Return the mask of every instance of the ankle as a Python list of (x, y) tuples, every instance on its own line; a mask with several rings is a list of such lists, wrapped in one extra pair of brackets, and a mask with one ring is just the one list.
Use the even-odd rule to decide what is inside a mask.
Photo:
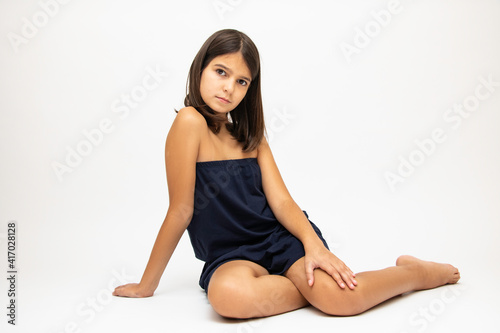
[(422, 285), (425, 283), (426, 275), (423, 268), (420, 265), (416, 264), (409, 264), (400, 266), (398, 266), (402, 269), (406, 270), (407, 273), (409, 277), (406, 281), (408, 282), (407, 288), (409, 291), (413, 291), (420, 290)]

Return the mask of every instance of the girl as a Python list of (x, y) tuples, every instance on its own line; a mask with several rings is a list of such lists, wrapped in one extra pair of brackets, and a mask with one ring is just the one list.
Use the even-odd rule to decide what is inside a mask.
[(163, 272), (182, 234), (187, 228), (196, 257), (205, 262), (200, 279), (200, 286), (206, 291), (208, 299), (216, 312), (225, 317), (236, 318), (264, 317), (286, 312), (310, 305), (330, 315), (353, 315), (358, 314), (394, 296), (411, 291), (433, 288), (458, 281), (460, 277), (458, 270), (450, 265), (423, 261), (410, 256), (400, 256), (393, 267), (356, 274), (330, 251), (319, 230), (293, 200), (283, 182), (264, 135), (264, 122), (260, 82), (260, 63), (257, 48), (246, 34), (228, 29), (216, 32), (204, 44), (196, 56), (190, 68), (185, 106), (178, 113), (166, 139), (165, 156), (170, 205), (156, 240), (148, 263), (140, 283), (131, 283), (117, 287), (112, 295), (130, 297), (148, 297), (153, 295)]

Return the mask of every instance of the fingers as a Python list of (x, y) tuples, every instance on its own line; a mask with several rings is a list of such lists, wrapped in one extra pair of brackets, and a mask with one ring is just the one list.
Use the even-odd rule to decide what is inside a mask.
[(112, 294), (114, 296), (119, 296), (135, 298), (151, 297), (154, 293), (154, 289), (153, 291), (144, 290), (138, 283), (130, 283), (128, 284), (127, 284), (116, 287)]
[(122, 292), (124, 285), (120, 286), (119, 286), (115, 288), (112, 294), (114, 296), (123, 296)]
[(341, 272), (342, 279), (348, 286), (350, 289), (354, 289), (357, 284), (357, 281), (354, 279), (352, 274), (351, 273), (343, 272), (342, 274)]
[(340, 274), (333, 268), (332, 270), (328, 271), (326, 271), (336, 282), (340, 288), (344, 289), (345, 287), (344, 281), (343, 280)]
[(345, 289), (347, 285), (347, 287), (352, 290), (354, 289), (358, 282), (355, 279), (355, 274), (341, 261), (337, 259), (338, 261), (329, 265), (327, 269), (320, 267), (323, 269), (334, 279), (340, 288)]
[(308, 283), (309, 286), (312, 287), (314, 283), (314, 266), (313, 268), (312, 264), (307, 264), (306, 262), (306, 276)]
[(357, 285), (357, 281), (354, 279), (355, 275), (343, 262), (341, 266), (341, 267), (337, 269), (337, 273), (334, 277), (334, 278), (337, 282), (341, 288), (345, 288), (346, 284), (351, 290)]
[(314, 283), (314, 269), (319, 268), (323, 270), (332, 277), (341, 289), (345, 289), (347, 287), (353, 291), (357, 285), (356, 276), (348, 266), (331, 252), (327, 250), (316, 252), (312, 251), (311, 254), (306, 253), (305, 264), (305, 270), (307, 282), (310, 287), (312, 287)]
[(330, 270), (325, 270), (336, 282), (340, 288), (344, 289), (346, 286), (347, 281), (345, 281), (343, 276), (339, 271), (339, 270), (332, 266)]
[(125, 284), (127, 285), (123, 285), (116, 287), (112, 294), (113, 296), (132, 297), (137, 297), (137, 296), (133, 290), (130, 289), (133, 287), (133, 284)]

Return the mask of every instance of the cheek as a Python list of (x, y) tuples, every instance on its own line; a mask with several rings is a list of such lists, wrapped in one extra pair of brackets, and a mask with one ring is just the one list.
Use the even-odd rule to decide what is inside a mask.
[(201, 89), (205, 90), (207, 92), (213, 91), (217, 85), (217, 79), (214, 75), (210, 73), (207, 73), (203, 75), (200, 82), (201, 82)]
[(247, 89), (243, 88), (241, 88), (238, 92), (238, 97), (240, 101), (243, 100), (246, 95), (248, 91)]
[(209, 81), (206, 75), (202, 75), (202, 77), (200, 81), (200, 92), (202, 96), (203, 97), (207, 95), (210, 91), (210, 79)]

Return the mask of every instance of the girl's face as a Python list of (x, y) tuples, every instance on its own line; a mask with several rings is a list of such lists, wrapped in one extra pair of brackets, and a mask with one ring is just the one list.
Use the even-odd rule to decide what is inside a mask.
[(200, 92), (203, 100), (214, 112), (227, 113), (235, 109), (245, 96), (251, 82), (251, 73), (240, 52), (222, 55), (214, 58), (202, 72), (200, 83)]

